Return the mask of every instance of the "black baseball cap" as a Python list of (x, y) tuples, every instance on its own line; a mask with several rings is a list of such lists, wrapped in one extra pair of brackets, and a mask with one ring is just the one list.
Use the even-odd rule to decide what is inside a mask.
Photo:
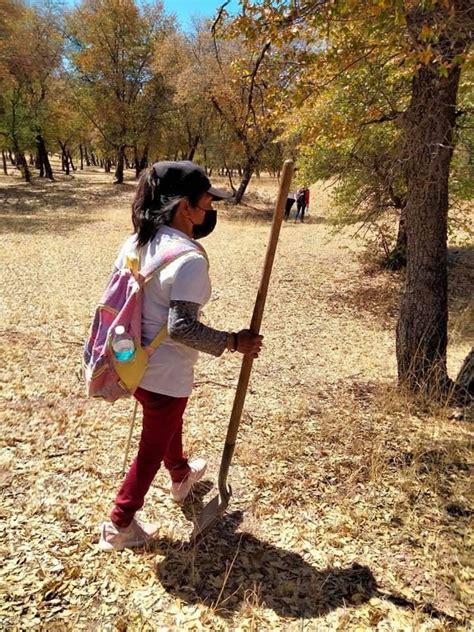
[(203, 168), (196, 164), (190, 161), (160, 161), (153, 164), (153, 168), (159, 180), (159, 189), (161, 194), (168, 197), (181, 196), (199, 195), (206, 192), (213, 196), (213, 200), (222, 200), (231, 198), (233, 194), (213, 187)]

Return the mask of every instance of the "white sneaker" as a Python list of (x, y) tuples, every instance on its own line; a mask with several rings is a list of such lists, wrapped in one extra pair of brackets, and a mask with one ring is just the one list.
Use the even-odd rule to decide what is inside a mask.
[(181, 504), (189, 494), (194, 484), (198, 482), (203, 476), (207, 468), (207, 464), (205, 460), (200, 458), (188, 463), (191, 470), (187, 478), (180, 482), (173, 482), (171, 485), (171, 494), (174, 501)]
[(126, 548), (133, 548), (142, 546), (151, 540), (159, 528), (157, 524), (143, 523), (133, 519), (130, 525), (125, 528), (121, 528), (110, 522), (104, 522), (101, 526), (101, 534), (99, 542), (99, 548), (104, 551), (119, 550)]

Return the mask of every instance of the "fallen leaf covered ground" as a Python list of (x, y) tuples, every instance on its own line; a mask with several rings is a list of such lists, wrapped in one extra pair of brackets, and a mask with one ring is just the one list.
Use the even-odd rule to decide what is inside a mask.
[[(283, 224), (263, 325), (265, 351), (254, 366), (230, 477), (233, 494), (227, 514), (198, 546), (189, 547), (193, 515), (213, 497), (223, 443), (239, 371), (237, 354), (226, 354), (218, 360), (201, 354), (186, 418), (186, 447), (190, 455), (203, 455), (209, 460), (208, 474), (190, 502), (180, 509), (169, 498), (166, 471), (159, 472), (141, 515), (162, 525), (159, 536), (150, 549), (108, 554), (98, 551), (98, 524), (107, 517), (118, 485), (132, 406), (130, 399), (110, 405), (85, 399), (81, 375), (81, 348), (92, 314), (121, 242), (130, 231), (129, 210), (135, 183), (113, 188), (110, 177), (92, 169), (51, 183), (22, 184), (16, 176), (1, 177), (1, 398), (2, 430), (0, 456), (1, 511), (0, 628), (7, 630), (431, 630), (467, 630), (472, 599), (472, 494), (469, 486), (472, 461), (469, 410), (440, 409), (397, 393), (394, 330), (401, 276), (366, 271), (350, 233), (333, 235), (327, 221), (327, 193), (316, 185), (307, 224)], [(213, 298), (204, 313), (208, 324), (232, 331), (248, 325), (264, 259), (275, 182), (263, 178), (254, 185), (247, 206), (224, 208), (216, 232), (206, 240), (214, 289)], [(449, 269), (452, 288), (449, 369), (454, 376), (472, 343), (472, 306), (468, 298), (473, 269), (472, 253), (463, 250)], [(137, 446), (137, 427), (131, 451)]]

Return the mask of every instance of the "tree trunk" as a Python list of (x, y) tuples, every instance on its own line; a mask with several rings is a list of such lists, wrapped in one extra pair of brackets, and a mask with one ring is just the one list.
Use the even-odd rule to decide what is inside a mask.
[(72, 155), (70, 150), (67, 150), (67, 157), (69, 161), (71, 167), (73, 171), (76, 171), (76, 167), (74, 166), (73, 161)]
[(200, 135), (197, 135), (193, 138), (189, 140), (191, 141), (190, 145), (186, 159), (191, 161), (194, 159), (195, 153), (199, 144), (200, 140)]
[(400, 212), (400, 215), (398, 228), (397, 239), (395, 247), (395, 251), (398, 259), (400, 263), (400, 267), (406, 267), (407, 247), (406, 218), (405, 206), (403, 207)]
[(397, 240), (394, 248), (387, 256), (387, 268), (391, 270), (399, 270), (406, 267), (407, 263), (407, 244), (406, 221), (406, 205), (404, 202), (400, 209), (400, 215), (398, 227)]
[(115, 173), (115, 180), (114, 184), (123, 184), (124, 180), (124, 174), (125, 152), (125, 145), (121, 144), (119, 148), (117, 156), (117, 161)]
[(148, 166), (149, 162), (148, 163), (149, 151), (149, 145), (145, 144), (143, 148), (143, 151), (141, 156), (139, 160), (138, 161), (136, 168), (137, 177), (139, 177), (140, 173)]
[(141, 158), (140, 159), (138, 169), (139, 167), (139, 173), (140, 173), (149, 166), (149, 146), (148, 144), (144, 146)]
[(36, 152), (35, 161), (35, 168), (40, 171), (39, 172), (39, 177), (43, 178), (44, 176), (44, 169), (42, 161), (40, 156), (39, 151)]
[(84, 145), (84, 157), (87, 168), (91, 166), (91, 162), (88, 151), (87, 144), (86, 142)]
[(4, 175), (8, 175), (7, 165), (5, 152), (2, 148), (2, 159), (3, 169)]
[(80, 170), (82, 171), (84, 168), (84, 153), (82, 144), (80, 142), (79, 146), (80, 158)]
[(51, 180), (54, 180), (54, 178), (45, 143), (44, 139), (42, 134), (37, 134), (36, 139), (37, 154), (40, 166), (40, 177), (45, 177)]
[(8, 156), (10, 161), (13, 166), (16, 166), (16, 163), (15, 158), (12, 153), (10, 149), (8, 149)]
[(235, 195), (236, 191), (233, 181), (233, 169), (229, 168), (227, 164), (225, 154), (223, 157), (224, 170), (223, 168), (223, 175), (226, 175), (228, 178), (229, 184), (234, 195)]
[[(24, 153), (18, 149), (15, 151), (16, 159), (16, 165), (20, 170), (25, 181), (29, 183), (31, 180), (31, 174)], [(16, 145), (16, 140), (15, 143)]]
[(455, 119), (455, 110), (460, 71), (458, 66), (451, 67), (447, 78), (440, 77), (435, 65), (421, 68), (413, 79), (411, 103), (406, 115), (407, 166), (406, 230), (407, 244), (407, 271), (404, 292), (401, 302), (396, 341), (399, 382), (408, 386), (412, 391), (427, 390), (432, 394), (443, 394), (449, 386), (446, 362), (448, 309), (447, 304), (447, 238), (448, 186)]
[(242, 178), (236, 193), (234, 197), (235, 203), (240, 203), (242, 199), (250, 181), (254, 170), (254, 162), (252, 158), (248, 158), (243, 168), (242, 173)]
[(134, 160), (135, 172), (135, 176), (138, 180), (140, 173), (139, 164), (140, 160), (138, 154), (138, 149), (136, 144), (135, 143), (133, 148), (134, 152)]
[(462, 396), (465, 394), (472, 398), (474, 397), (474, 349), (473, 347), (465, 359), (462, 366), (456, 379), (456, 384), (461, 391)]
[(61, 149), (62, 153), (62, 170), (65, 171), (66, 175), (70, 175), (69, 160), (68, 154), (67, 152), (66, 145), (59, 140), (58, 139), (58, 143)]
[[(16, 133), (16, 131), (12, 131), (11, 136), (13, 144), (13, 148), (15, 153), (15, 161), (14, 163), (19, 170), (20, 170), (25, 181), (29, 183), (31, 180), (31, 174), (24, 154), (20, 147), (20, 145)], [(16, 130), (15, 122), (16, 118), (16, 113), (15, 106), (12, 102), (12, 111), (14, 123), (14, 130)]]

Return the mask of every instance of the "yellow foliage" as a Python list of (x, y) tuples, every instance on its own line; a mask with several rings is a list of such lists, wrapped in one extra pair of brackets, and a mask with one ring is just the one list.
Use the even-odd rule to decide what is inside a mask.
[(429, 45), (424, 49), (418, 51), (418, 58), (421, 62), (422, 64), (427, 65), (432, 61), (434, 54), (433, 56), (433, 51), (431, 45)]

